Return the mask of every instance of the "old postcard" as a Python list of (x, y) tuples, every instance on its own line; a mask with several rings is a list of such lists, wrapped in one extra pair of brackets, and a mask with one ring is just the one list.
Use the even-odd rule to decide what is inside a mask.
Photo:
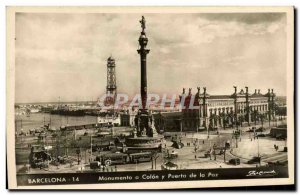
[(295, 159), (294, 144), (294, 11), (293, 7), (7, 7), (7, 161), (9, 189), (159, 189), (278, 185), (294, 184)]

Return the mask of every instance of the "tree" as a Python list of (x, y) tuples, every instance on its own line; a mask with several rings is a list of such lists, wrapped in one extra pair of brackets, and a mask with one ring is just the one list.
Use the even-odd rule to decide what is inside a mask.
[(263, 124), (265, 119), (265, 115), (262, 113), (258, 115), (258, 116), (261, 121), (262, 126), (263, 128)]
[(240, 126), (242, 127), (242, 124), (245, 119), (246, 118), (242, 115), (241, 115), (238, 117), (239, 121), (238, 121)]
[(250, 121), (249, 117), (250, 113), (251, 110), (249, 106), (246, 106), (245, 111), (246, 113), (245, 118), (248, 124), (249, 127), (250, 125)]
[(233, 123), (234, 115), (233, 111), (231, 111), (231, 112), (227, 114), (227, 118), (229, 122), (230, 121), (232, 126)]
[(226, 119), (226, 115), (223, 111), (222, 114), (221, 112), (219, 116), (223, 122), (223, 127), (225, 131), (226, 125), (226, 121), (227, 123)]
[(256, 110), (255, 109), (252, 113), (255, 123), (256, 126), (257, 122), (257, 121), (259, 117), (259, 112)]
[(220, 118), (215, 114), (211, 114), (210, 117), (210, 128), (211, 126), (214, 131), (216, 124), (215, 126), (216, 121)]

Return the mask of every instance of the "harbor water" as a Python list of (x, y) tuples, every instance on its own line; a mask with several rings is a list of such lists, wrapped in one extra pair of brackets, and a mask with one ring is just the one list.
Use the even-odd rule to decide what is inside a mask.
[(15, 118), (16, 132), (20, 132), (22, 128), (24, 132), (28, 132), (31, 129), (41, 128), (42, 126), (50, 124), (50, 128), (56, 127), (54, 128), (58, 129), (62, 126), (64, 126), (71, 125), (69, 126), (76, 125), (93, 124), (97, 123), (97, 117), (95, 116), (88, 116), (90, 115), (82, 116), (71, 116), (55, 115), (48, 113), (32, 113), (29, 115), (15, 115)]

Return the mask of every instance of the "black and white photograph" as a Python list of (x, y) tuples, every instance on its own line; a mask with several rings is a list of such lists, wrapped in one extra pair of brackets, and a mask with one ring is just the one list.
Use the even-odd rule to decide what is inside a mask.
[(294, 87), (294, 7), (7, 7), (7, 138), (8, 184), (10, 189), (113, 189), (117, 186), (121, 189), (162, 189), (277, 185), (294, 184)]

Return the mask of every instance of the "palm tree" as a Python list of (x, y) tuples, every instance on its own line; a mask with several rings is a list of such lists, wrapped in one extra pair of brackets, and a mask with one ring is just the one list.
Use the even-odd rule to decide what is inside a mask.
[(249, 127), (250, 125), (250, 121), (249, 117), (250, 113), (251, 110), (249, 106), (248, 105), (245, 109), (246, 115), (245, 113), (245, 118), (248, 124)]
[(234, 115), (233, 111), (232, 111), (228, 113), (227, 116), (228, 121), (231, 121), (231, 126), (233, 123)]
[(226, 118), (226, 115), (223, 111), (222, 114), (221, 112), (219, 116), (223, 122), (223, 127), (225, 131), (226, 125), (226, 120), (225, 122)]
[(255, 110), (252, 112), (255, 123), (255, 126), (257, 124), (257, 120), (259, 117), (259, 112), (256, 110)]
[(215, 114), (211, 114), (210, 117), (210, 127), (212, 123), (212, 127), (214, 131), (215, 128), (215, 124), (218, 119), (218, 116)]
[(259, 117), (261, 121), (262, 127), (263, 129), (264, 118), (265, 120), (265, 115), (263, 114), (259, 114), (258, 117)]
[(279, 118), (281, 118), (283, 114), (282, 113), (279, 108), (279, 105), (275, 103), (274, 104), (274, 108), (273, 106), (274, 110), (275, 117), (276, 127), (277, 125), (277, 117), (275, 116), (279, 116)]
[(245, 117), (242, 115), (241, 114), (238, 118), (239, 120), (239, 124), (242, 128), (243, 121), (245, 121)]

